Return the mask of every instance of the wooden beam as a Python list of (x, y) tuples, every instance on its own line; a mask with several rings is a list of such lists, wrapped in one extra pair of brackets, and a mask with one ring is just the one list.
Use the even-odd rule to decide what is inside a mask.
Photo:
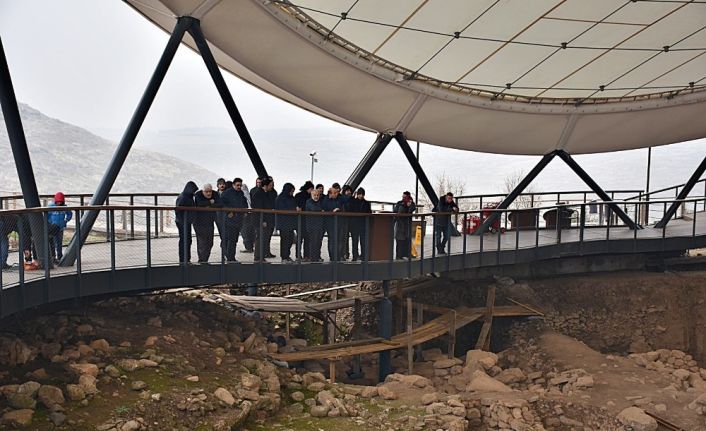
[(486, 310), (483, 325), (474, 349), (481, 350), (489, 350), (490, 338), (490, 333), (492, 325), (496, 292), (496, 287), (494, 283), (488, 287), (486, 299)]
[(449, 336), (448, 357), (453, 358), (455, 354), (456, 334), (456, 310), (452, 310), (449, 321)]

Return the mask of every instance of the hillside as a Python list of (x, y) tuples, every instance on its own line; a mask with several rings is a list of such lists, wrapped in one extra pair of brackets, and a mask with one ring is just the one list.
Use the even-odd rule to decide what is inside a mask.
[[(112, 157), (116, 144), (77, 126), (48, 117), (30, 106), (21, 104), (20, 110), (37, 183), (40, 193), (52, 193), (58, 190), (75, 193), (82, 192), (93, 192), (100, 180), (104, 171)], [(113, 192), (161, 191), (165, 192), (180, 191), (187, 180), (194, 180), (200, 185), (206, 182), (216, 183), (217, 175), (210, 171), (194, 164), (167, 155), (140, 149), (133, 149), (130, 154), (113, 188)], [(12, 192), (21, 190), (13, 159), (4, 120), (0, 111), (0, 154), (6, 155), (0, 158), (0, 192)]]

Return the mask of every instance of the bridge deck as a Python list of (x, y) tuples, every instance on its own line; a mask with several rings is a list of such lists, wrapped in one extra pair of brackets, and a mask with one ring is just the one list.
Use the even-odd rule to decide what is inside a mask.
[[(471, 235), (450, 238), (450, 246), (451, 254), (462, 254), (464, 250), (464, 241), (466, 254), (499, 251), (508, 251), (554, 245), (558, 243), (559, 235), (555, 229), (539, 229), (541, 230), (509, 231), (503, 234), (487, 234), (482, 237)], [(626, 240), (662, 239), (662, 230), (649, 227), (638, 231), (633, 231), (625, 227), (609, 227), (588, 227), (583, 230), (583, 242)], [(147, 248), (145, 239), (115, 241), (115, 267), (119, 269), (147, 267)], [(83, 249), (81, 265), (82, 273), (111, 269), (111, 244), (107, 242), (86, 244)], [(172, 236), (151, 239), (151, 267), (178, 265), (178, 238)], [(706, 216), (698, 217), (695, 224), (690, 220), (674, 220), (665, 228), (665, 238), (691, 237), (706, 234)], [(16, 268), (2, 272), (2, 286), (7, 287), (19, 282), (18, 253), (12, 253), (7, 261)], [(560, 230), (560, 243), (579, 243), (581, 234), (578, 228)], [(253, 253), (243, 253), (239, 244), (236, 258), (238, 262), (229, 265), (253, 264)], [(424, 236), (423, 258), (431, 258), (433, 254), (433, 238), (430, 233)], [(219, 239), (216, 235), (209, 263), (221, 265)], [(51, 270), (51, 276), (77, 273), (75, 267), (58, 267)], [(44, 271), (25, 271), (25, 281), (44, 278)], [(279, 236), (272, 236), (271, 251), (279, 256)], [(321, 255), (326, 262), (330, 260), (327, 247), (327, 239), (324, 238)], [(292, 263), (282, 263), (278, 257), (266, 260), (268, 264), (292, 266)], [(192, 247), (192, 260), (196, 260), (196, 240), (194, 236)], [(298, 262), (293, 265), (311, 266), (320, 263)], [(338, 265), (360, 265), (360, 263), (343, 261)]]
[[(81, 297), (178, 287), (232, 283), (280, 283), (378, 280), (419, 277), (430, 273), (508, 264), (529, 263), (540, 260), (572, 256), (669, 251), (706, 247), (706, 214), (697, 212), (696, 219), (675, 219), (663, 230), (649, 227), (636, 231), (623, 227), (587, 227), (583, 229), (509, 231), (503, 234), (487, 234), (481, 237), (468, 235), (450, 238), (450, 254), (440, 256), (433, 253), (433, 238), (428, 228), (418, 258), (407, 260), (396, 260), (329, 263), (325, 238), (322, 250), (323, 263), (281, 263), (277, 257), (266, 263), (253, 262), (253, 253), (237, 253), (238, 262), (221, 264), (217, 237), (208, 264), (178, 265), (178, 239), (174, 237), (152, 238), (148, 248), (146, 239), (139, 239), (87, 244), (81, 251), (81, 267), (58, 267), (48, 271), (48, 278), (43, 270), (24, 272), (24, 282), (20, 283), (21, 272), (16, 268), (0, 272), (0, 317), (42, 304)], [(273, 254), (279, 254), (279, 238), (273, 237), (271, 247)], [(19, 253), (13, 252), (8, 262), (17, 265)], [(191, 257), (196, 258), (196, 242), (194, 238)]]

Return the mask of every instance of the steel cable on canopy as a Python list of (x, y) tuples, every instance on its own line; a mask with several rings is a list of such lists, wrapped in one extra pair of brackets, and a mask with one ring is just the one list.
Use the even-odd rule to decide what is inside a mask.
[[(420, 72), (421, 68), (422, 69), (436, 57), (448, 46), (455, 40), (459, 39), (461, 34), (467, 30), (467, 29), (481, 18), (488, 12), (496, 5), (501, 1), (497, 0), (489, 6), (461, 30), (453, 35), (448, 41), (414, 72), (415, 74)], [(456, 37), (458, 33), (459, 37)]]
[[(487, 42), (503, 43), (521, 45), (554, 48), (563, 48), (561, 43), (556, 44), (502, 39), (486, 37), (463, 35), (456, 37), (456, 33), (447, 33), (438, 31), (387, 23), (354, 17), (346, 15), (346, 20), (363, 23), (416, 32), (433, 35)], [(657, 52), (662, 51), (663, 47), (654, 48), (626, 47), (616, 47), (580, 46), (565, 46), (566, 49), (600, 50), (631, 51), (637, 52), (641, 51), (650, 52)], [(272, 3), (280, 4), (294, 7), (301, 10), (313, 12), (326, 16), (340, 18), (342, 15), (319, 9), (297, 4), (288, 0), (271, 0)], [(677, 48), (672, 51), (697, 51), (706, 50), (706, 47), (688, 47), (684, 48)], [(706, 4), (706, 0), (702, 2), (693, 2), (685, 1), (679, 3), (694, 4), (699, 3)], [(639, 2), (649, 0), (639, 0)]]
[(649, 57), (612, 80), (606, 84), (600, 86), (599, 89), (594, 90), (590, 95), (578, 101), (576, 105), (579, 105), (587, 99), (592, 98), (596, 94), (606, 89), (606, 87), (614, 83), (625, 76), (647, 63), (655, 58), (661, 54), (671, 52), (671, 46), (676, 45), (684, 41), (698, 33), (706, 29), (706, 24), (688, 35), (683, 37), (677, 41), (670, 45), (666, 45), (662, 51), (655, 54)]
[(566, 42), (556, 49), (514, 80), (506, 85), (496, 97), (505, 93), (505, 91), (509, 89), (520, 80), (532, 72), (559, 52), (567, 48), (573, 42), (600, 24), (604, 22), (609, 18), (617, 13), (633, 1), (631, 0), (627, 0), (627, 1), (607, 15), (602, 18)]

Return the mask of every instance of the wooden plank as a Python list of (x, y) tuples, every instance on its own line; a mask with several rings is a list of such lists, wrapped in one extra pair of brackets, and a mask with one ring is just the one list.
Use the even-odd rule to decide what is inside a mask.
[(488, 287), (486, 299), (486, 310), (484, 318), (484, 322), (480, 332), (479, 337), (475, 346), (475, 349), (482, 350), (489, 350), (490, 333), (492, 326), (492, 321), (494, 314), (494, 308), (496, 292), (496, 286), (493, 284)]
[[(418, 304), (417, 311), (416, 319), (417, 321), (417, 326), (422, 326), (424, 322), (423, 323), (424, 317), (424, 304)], [(417, 358), (420, 359), (422, 358), (422, 344), (420, 343), (415, 346)]]
[(508, 300), (525, 309), (539, 316), (545, 316), (545, 314), (538, 310), (534, 308), (515, 300), (511, 298), (507, 298)]

